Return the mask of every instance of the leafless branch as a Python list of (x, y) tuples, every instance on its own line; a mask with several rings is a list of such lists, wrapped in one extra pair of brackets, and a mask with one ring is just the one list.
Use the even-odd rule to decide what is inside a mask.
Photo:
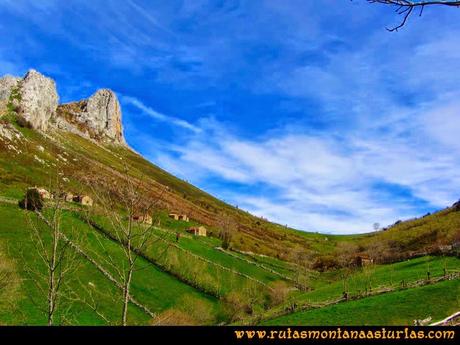
[(428, 6), (437, 6), (437, 5), (453, 7), (460, 7), (460, 1), (451, 1), (447, 0), (443, 1), (442, 0), (436, 1), (420, 1), (398, 0), (366, 0), (370, 3), (376, 3), (393, 6), (395, 7), (395, 11), (398, 15), (402, 15), (403, 18), (399, 25), (391, 28), (386, 29), (391, 32), (397, 31), (404, 26), (411, 15), (417, 8), (419, 11), (419, 16), (421, 16), (425, 7)]
[[(95, 175), (90, 178), (88, 185), (96, 201), (95, 206), (92, 211), (95, 217), (102, 217), (109, 234), (120, 246), (124, 256), (123, 260), (115, 260), (100, 241), (107, 256), (103, 261), (110, 264), (111, 269), (118, 273), (121, 283), (123, 296), (122, 300), (123, 308), (121, 316), (121, 325), (127, 325), (128, 304), (130, 300), (130, 292), (133, 276), (136, 271), (136, 263), (139, 257), (139, 253), (146, 249), (149, 244), (153, 231), (153, 219), (152, 215), (161, 199), (148, 197), (148, 187), (143, 183), (143, 179), (130, 176), (127, 168), (125, 166), (124, 184), (103, 189)], [(87, 222), (93, 227), (97, 227), (89, 210), (85, 216)]]

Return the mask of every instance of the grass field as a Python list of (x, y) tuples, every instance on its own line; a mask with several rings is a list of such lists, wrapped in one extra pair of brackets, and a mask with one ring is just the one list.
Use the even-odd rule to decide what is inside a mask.
[[(7, 250), (8, 256), (14, 259), (19, 275), (23, 279), (17, 300), (16, 312), (0, 313), (0, 323), (25, 324), (42, 324), (46, 321), (38, 306), (44, 304), (44, 297), (33, 283), (29, 281), (26, 272), (20, 267), (28, 267), (43, 268), (38, 262), (34, 247), (29, 235), (29, 230), (24, 212), (14, 206), (0, 205), (0, 216), (3, 220), (0, 229), (0, 242)], [(218, 304), (216, 299), (200, 292), (188, 285), (181, 282), (147, 262), (141, 260), (137, 263), (139, 271), (134, 276), (132, 291), (134, 296), (153, 311), (158, 312), (183, 304), (185, 300), (197, 300), (207, 305), (212, 312), (213, 322), (218, 316)], [(76, 292), (85, 295), (89, 285), (96, 291), (96, 296), (100, 303), (101, 312), (112, 323), (116, 323), (121, 312), (120, 292), (100, 273), (90, 264), (84, 260), (80, 260), (78, 269), (74, 275), (72, 283)], [(70, 213), (64, 216), (63, 227), (76, 233), (76, 239), (88, 253), (102, 253), (100, 246), (102, 242), (105, 251), (116, 260), (122, 260), (121, 248), (107, 239), (88, 228), (88, 226)], [(68, 313), (73, 319), (67, 321), (72, 324), (105, 324), (104, 320), (96, 315), (89, 307), (82, 303), (74, 303)], [(144, 324), (149, 321), (149, 317), (132, 305), (130, 315), (130, 324)]]
[(414, 319), (424, 319), (430, 316), (434, 322), (442, 319), (460, 309), (460, 280), (446, 281), (432, 285), (375, 296), (323, 308), (299, 312), (263, 322), (262, 325), (412, 325)]
[[(236, 250), (252, 252), (269, 256), (293, 263), (297, 262), (299, 252), (311, 257), (336, 257), (348, 246), (353, 246), (355, 250), (378, 254), (378, 258), (384, 258), (387, 262), (398, 261), (415, 251), (431, 250), (434, 243), (449, 243), (460, 227), (460, 212), (444, 210), (429, 216), (395, 225), (387, 230), (363, 235), (338, 236), (299, 231), (261, 219), (235, 207), (224, 203), (190, 184), (169, 174), (160, 168), (150, 163), (132, 151), (123, 147), (107, 145), (102, 146), (70, 133), (57, 131), (48, 138), (32, 130), (16, 126), (23, 136), (21, 143), (17, 147), (22, 153), (10, 152), (0, 139), (0, 195), (9, 197), (20, 198), (29, 185), (49, 186), (59, 173), (68, 178), (64, 185), (67, 190), (80, 193), (91, 193), (81, 182), (80, 178), (94, 173), (107, 180), (113, 180), (113, 184), (121, 183), (120, 178), (128, 166), (128, 176), (144, 180), (151, 190), (161, 191), (168, 188), (167, 197), (165, 201), (171, 209), (188, 209), (195, 217), (197, 222), (207, 225), (211, 233), (218, 234), (218, 217), (223, 214), (230, 214), (238, 225), (239, 230), (233, 235), (232, 246)], [(169, 224), (173, 226), (184, 226), (179, 224)]]
[[(285, 302), (268, 310), (257, 316), (263, 320), (278, 319), (278, 315), (285, 315), (287, 309), (294, 304), (299, 307), (306, 306), (314, 306), (318, 307), (336, 302), (343, 297), (343, 292), (346, 290), (350, 299), (366, 299), (382, 290), (390, 289), (396, 291), (406, 288), (402, 285), (403, 280), (406, 287), (410, 287), (419, 282), (427, 282), (427, 272), (430, 272), (430, 280), (439, 277), (444, 277), (445, 269), (448, 274), (460, 271), (460, 259), (455, 257), (432, 257), (426, 256), (394, 264), (386, 265), (373, 265), (375, 266), (345, 272), (344, 270), (332, 271), (319, 274), (310, 281), (313, 290), (305, 292), (293, 291)], [(346, 280), (342, 279), (346, 273)], [(355, 303), (352, 301), (346, 303)]]
[(429, 272), (431, 278), (442, 276), (444, 275), (444, 269), (451, 271), (460, 269), (460, 259), (453, 257), (436, 257), (426, 256), (393, 264), (368, 266), (349, 273), (342, 270), (332, 272), (321, 275), (322, 279), (317, 280), (313, 283), (315, 290), (297, 296), (299, 301), (306, 301), (317, 302), (340, 298), (345, 289), (351, 297), (367, 290), (377, 289), (380, 287), (397, 287), (401, 286), (403, 282), (408, 283), (428, 278), (427, 272)]

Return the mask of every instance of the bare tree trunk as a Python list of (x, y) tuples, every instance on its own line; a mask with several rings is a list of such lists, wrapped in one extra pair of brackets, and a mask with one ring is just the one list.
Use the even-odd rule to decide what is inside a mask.
[(122, 313), (122, 325), (125, 326), (127, 325), (127, 315), (129, 302), (131, 281), (132, 279), (133, 270), (131, 267), (128, 272), (128, 274), (124, 288), (123, 308)]
[(53, 246), (50, 265), (49, 268), (49, 280), (48, 284), (49, 288), (48, 295), (48, 325), (51, 326), (53, 322), (55, 307), (56, 295), (55, 276), (56, 264), (57, 248), (59, 239), (58, 240), (58, 235), (55, 228), (53, 236)]
[(126, 246), (125, 250), (127, 259), (129, 265), (127, 270), (125, 279), (124, 284), (123, 298), (122, 321), (122, 325), (125, 326), (127, 325), (127, 316), (129, 300), (130, 293), (130, 289), (134, 266), (132, 255), (131, 239), (132, 233), (132, 216), (133, 212), (131, 210), (132, 208), (130, 207), (130, 213), (129, 211), (130, 216), (128, 221), (126, 241)]
[(58, 288), (58, 284), (61, 279), (62, 278), (57, 276), (58, 255), (60, 236), (59, 221), (55, 215), (54, 219), (52, 241), (52, 246), (51, 255), (48, 272), (49, 272), (49, 280), (48, 284), (49, 288), (48, 295), (48, 324), (49, 326), (53, 325), (54, 318), (54, 314), (56, 309)]

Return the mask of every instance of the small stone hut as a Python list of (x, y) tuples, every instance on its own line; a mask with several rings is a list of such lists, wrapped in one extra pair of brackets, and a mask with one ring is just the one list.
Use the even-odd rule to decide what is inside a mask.
[(179, 220), (186, 221), (184, 222), (189, 222), (189, 218), (186, 214), (183, 214), (179, 215)]
[(171, 218), (175, 220), (179, 220), (179, 217), (180, 215), (176, 213), (169, 213), (169, 218)]
[(357, 254), (356, 256), (355, 254), (354, 261), (355, 265), (359, 267), (362, 267), (370, 265), (374, 263), (374, 259), (369, 256), (366, 254)]
[(59, 196), (59, 198), (67, 202), (72, 202), (74, 198), (74, 197), (73, 193), (67, 192), (62, 192)]
[(200, 226), (198, 227), (192, 227), (186, 230), (186, 232), (190, 233), (196, 236), (201, 236), (206, 237), (207, 235), (207, 230), (204, 226)]
[(151, 225), (153, 224), (153, 218), (149, 215), (145, 214), (147, 215), (135, 215), (132, 217), (133, 221), (144, 224)]
[(82, 205), (89, 206), (93, 206), (93, 199), (90, 197), (86, 195), (77, 195), (73, 197), (73, 201)]
[(181, 214), (173, 212), (169, 214), (169, 218), (171, 218), (175, 220), (179, 220), (187, 222), (189, 222), (189, 217), (185, 214)]

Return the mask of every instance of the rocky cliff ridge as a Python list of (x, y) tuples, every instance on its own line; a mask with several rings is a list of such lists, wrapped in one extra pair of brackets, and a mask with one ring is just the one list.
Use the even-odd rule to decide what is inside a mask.
[(55, 81), (34, 70), (29, 70), (23, 78), (8, 76), (0, 77), (0, 102), (7, 105), (7, 109), (11, 109), (31, 127), (44, 132), (58, 128), (101, 142), (108, 142), (125, 145), (123, 132), (121, 107), (115, 93), (108, 89), (100, 89), (87, 99), (60, 105)]

